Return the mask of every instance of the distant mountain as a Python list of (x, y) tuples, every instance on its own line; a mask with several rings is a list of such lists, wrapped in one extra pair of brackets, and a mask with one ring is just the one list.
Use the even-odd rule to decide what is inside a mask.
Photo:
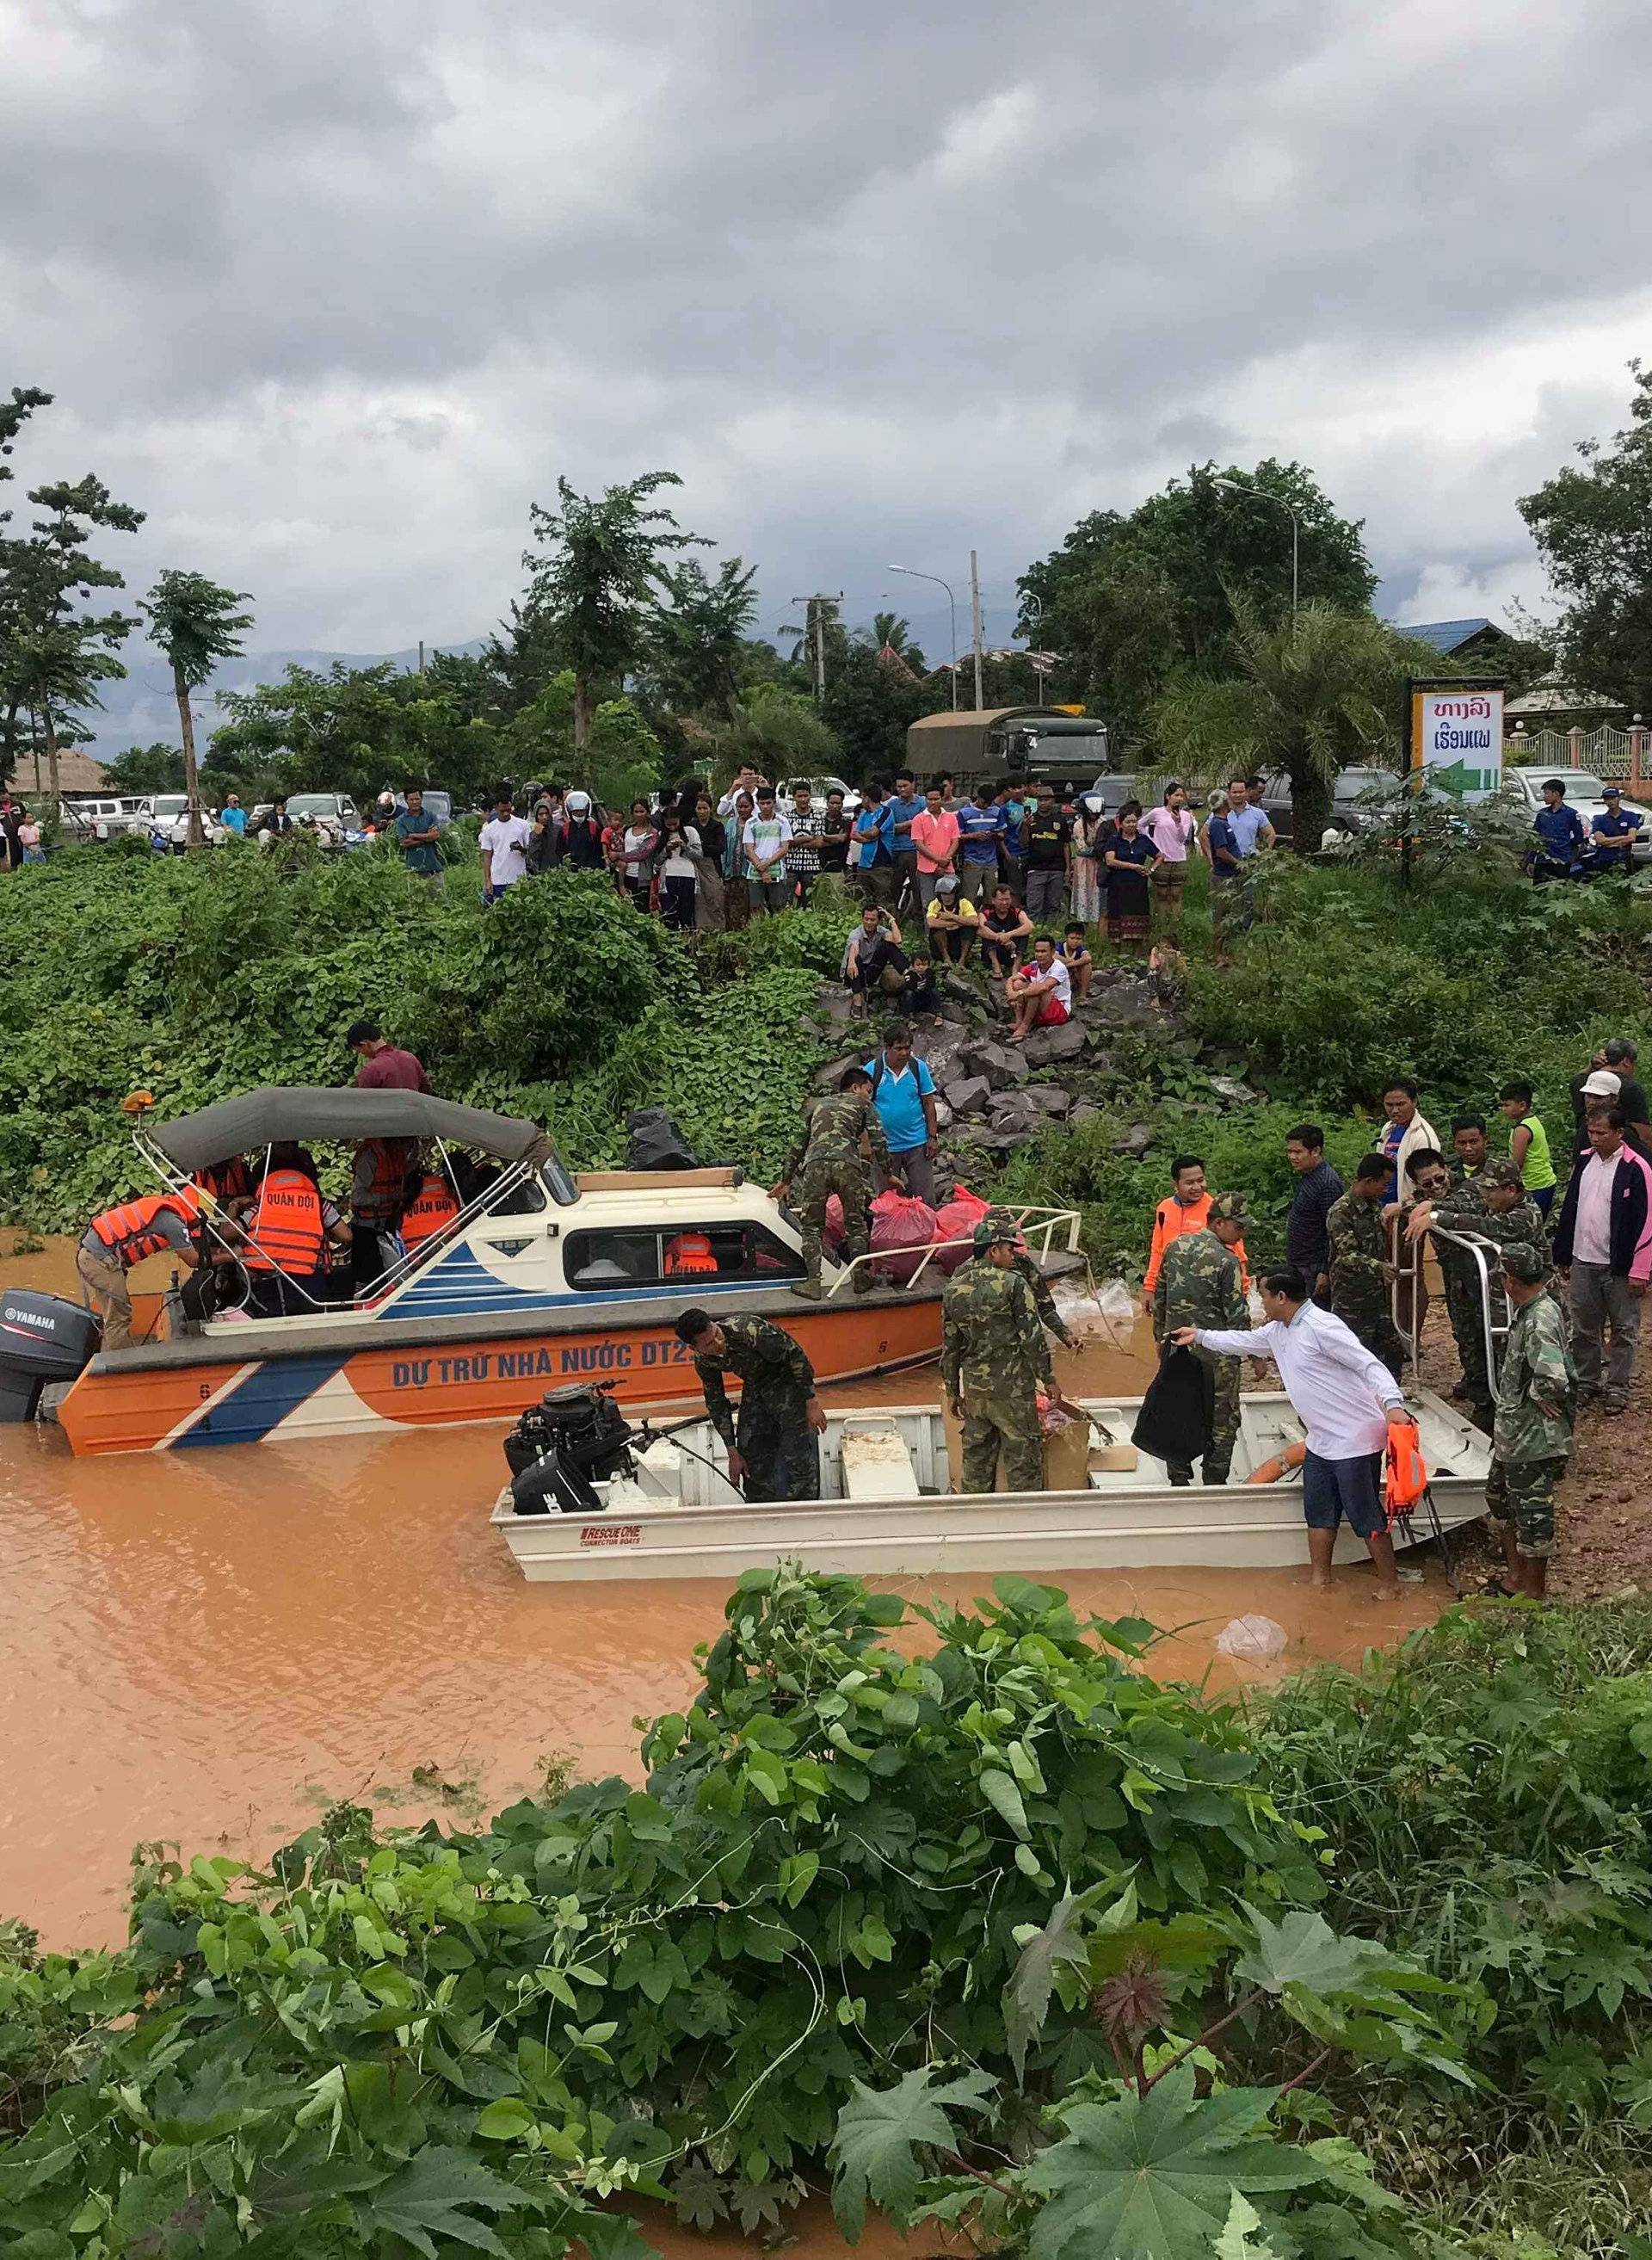
[[(97, 733), (88, 751), (105, 762), (132, 746), (179, 742), (178, 713), (169, 675), (158, 654), (147, 646), (134, 647), (127, 659), (128, 675), (104, 686), (102, 711), (88, 709), (80, 719)], [(225, 664), (195, 697), (197, 733), (203, 744), (220, 719), (213, 703), (218, 690), (245, 691), (261, 684), (278, 683), (290, 665), (325, 673), (335, 662), (356, 669), (389, 662), (401, 670), (412, 670), (418, 663), (418, 647), (387, 654), (364, 654), (301, 649), (252, 652)], [(426, 647), (426, 657), (437, 648), (472, 653), (482, 648), (486, 638)]]

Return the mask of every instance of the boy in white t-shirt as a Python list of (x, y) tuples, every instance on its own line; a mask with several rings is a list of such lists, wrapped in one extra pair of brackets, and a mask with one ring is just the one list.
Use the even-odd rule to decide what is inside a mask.
[(1022, 1041), (1036, 1026), (1060, 1026), (1069, 1019), (1071, 1011), (1071, 978), (1067, 966), (1057, 955), (1053, 940), (1041, 934), (1033, 942), (1033, 962), (1009, 978), (1005, 993), (1014, 1015), (1011, 1041)]
[(484, 902), (491, 903), (527, 874), (526, 850), (532, 830), (526, 820), (515, 813), (511, 796), (503, 793), (496, 798), (494, 814), (481, 828), (478, 843), (482, 859)]

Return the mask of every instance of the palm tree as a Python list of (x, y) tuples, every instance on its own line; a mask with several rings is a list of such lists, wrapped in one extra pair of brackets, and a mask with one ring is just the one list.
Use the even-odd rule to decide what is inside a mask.
[(182, 733), (185, 786), (189, 797), (188, 843), (192, 849), (204, 846), (190, 694), (207, 682), (219, 661), (240, 654), (242, 633), (252, 626), (252, 615), (232, 610), (246, 599), (246, 592), (231, 592), (198, 574), (172, 569), (163, 571), (140, 607), (151, 622), (149, 633), (171, 666)]
[(892, 612), (880, 611), (874, 614), (873, 640), (879, 650), (891, 652), (898, 656), (905, 656), (909, 649), (911, 633), (909, 620)]
[(1357, 762), (1391, 767), (1397, 762), (1404, 683), (1416, 657), (1414, 647), (1370, 612), (1345, 612), (1318, 600), (1303, 603), (1292, 619), (1268, 626), (1247, 601), (1234, 597), (1234, 649), (1239, 672), (1217, 680), (1185, 669), (1174, 676), (1153, 709), (1153, 729), (1169, 766), (1182, 776), (1218, 783), (1227, 772), (1282, 772), (1291, 782), (1294, 840), (1303, 852), (1312, 852), (1330, 821), (1334, 781), (1340, 769)]

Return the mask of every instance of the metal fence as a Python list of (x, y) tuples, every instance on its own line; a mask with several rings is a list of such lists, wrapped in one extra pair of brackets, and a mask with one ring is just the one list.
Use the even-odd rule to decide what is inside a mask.
[(1652, 783), (1652, 730), (1641, 726), (1625, 729), (1605, 725), (1592, 730), (1547, 728), (1529, 733), (1519, 726), (1505, 740), (1505, 759), (1506, 766), (1556, 769), (1575, 769), (1603, 778), (1644, 787)]

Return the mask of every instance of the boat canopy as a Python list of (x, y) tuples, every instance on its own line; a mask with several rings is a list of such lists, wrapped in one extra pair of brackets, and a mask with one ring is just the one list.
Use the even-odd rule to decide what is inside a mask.
[[(431, 1139), (477, 1151), (506, 1163), (531, 1162), (566, 1182), (567, 1171), (553, 1140), (536, 1124), (408, 1090), (273, 1086), (248, 1091), (173, 1120), (145, 1123), (144, 1133), (158, 1150), (180, 1170), (191, 1174), (259, 1147), (317, 1139), (354, 1141), (372, 1138)], [(566, 1199), (577, 1198), (572, 1184), (567, 1181)]]

